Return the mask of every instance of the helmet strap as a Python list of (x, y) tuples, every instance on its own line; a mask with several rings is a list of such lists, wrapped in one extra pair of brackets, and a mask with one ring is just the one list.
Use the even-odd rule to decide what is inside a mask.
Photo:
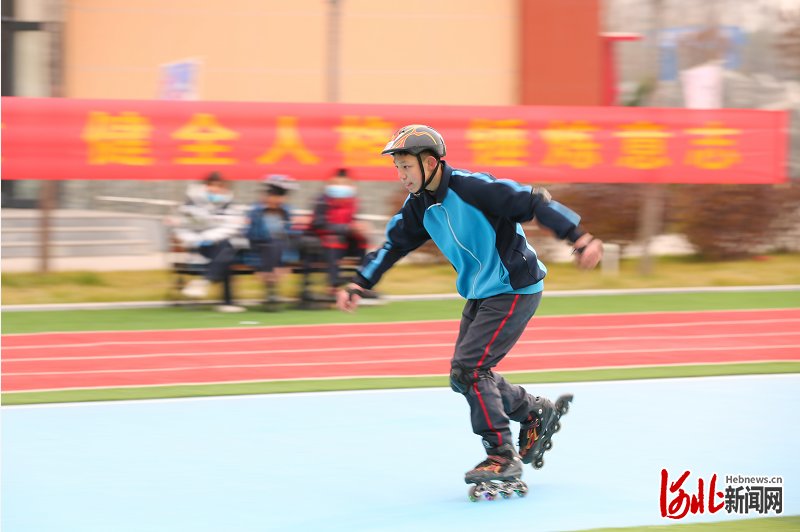
[[(432, 171), (429, 178), (422, 183), (419, 189), (412, 194), (416, 197), (420, 196), (425, 190), (427, 186), (431, 183), (434, 178), (437, 171), (441, 163), (441, 159), (436, 156), (437, 163), (436, 167)], [(424, 167), (422, 160), (421, 154), (417, 153), (416, 156), (424, 179), (425, 172)]]

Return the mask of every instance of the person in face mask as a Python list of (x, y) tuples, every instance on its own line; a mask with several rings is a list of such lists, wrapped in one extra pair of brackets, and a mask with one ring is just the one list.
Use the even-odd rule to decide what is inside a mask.
[(328, 283), (330, 294), (334, 296), (340, 283), (339, 276), (339, 262), (344, 255), (364, 256), (367, 244), (364, 227), (355, 219), (358, 209), (357, 190), (353, 184), (346, 169), (340, 169), (327, 183), (321, 195), (317, 198), (311, 224), (311, 231), (319, 238), (323, 248), (325, 260), (328, 266)]
[(247, 241), (243, 234), (246, 223), (245, 207), (234, 203), (230, 183), (217, 172), (212, 172), (200, 183), (192, 184), (187, 188), (186, 201), (178, 210), (179, 218), (175, 232), (175, 236), (184, 248), (197, 253), (209, 261), (204, 278), (191, 280), (181, 292), (187, 297), (200, 299), (207, 296), (211, 283), (221, 283), (223, 287), (223, 303), (215, 308), (222, 312), (240, 312), (246, 309), (234, 304), (231, 279), (231, 268), (239, 250), (247, 247)]

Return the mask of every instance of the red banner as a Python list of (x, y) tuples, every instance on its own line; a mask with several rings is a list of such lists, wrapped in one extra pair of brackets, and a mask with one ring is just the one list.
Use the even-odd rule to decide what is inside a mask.
[(452, 166), (531, 183), (578, 182), (738, 183), (763, 184), (787, 181), (788, 112), (735, 109), (707, 110), (607, 107), (548, 107), (430, 106), (46, 99), (2, 98), (2, 179), (175, 180), (199, 179), (214, 169), (231, 179), (256, 179), (271, 173), (287, 174), (299, 179), (325, 180), (339, 168), (348, 167), (357, 180), (396, 180), (391, 158), (379, 154), (396, 129), (410, 123), (425, 123), (441, 131), (447, 144), (447, 159)]

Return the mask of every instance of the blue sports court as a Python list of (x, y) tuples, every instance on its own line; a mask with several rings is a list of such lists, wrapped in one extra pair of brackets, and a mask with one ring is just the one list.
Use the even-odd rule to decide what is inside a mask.
[[(717, 491), (724, 491), (726, 475), (781, 476), (784, 482), (783, 515), (800, 514), (800, 458), (800, 374), (627, 381), (526, 386), (531, 392), (552, 397), (571, 391), (576, 396), (540, 472), (526, 466), (527, 497), (469, 503), (463, 473), (484, 457), (479, 438), (471, 433), (465, 399), (447, 389), (421, 389), (2, 407), (2, 529), (10, 532), (349, 530), (487, 530), (491, 529), (562, 530), (676, 523), (659, 515), (660, 471), (666, 467), (672, 482), (689, 469), (685, 490), (694, 495), (701, 477), (707, 488), (713, 474), (718, 474)], [(717, 521), (744, 516), (709, 512), (684, 518), (680, 522)]]

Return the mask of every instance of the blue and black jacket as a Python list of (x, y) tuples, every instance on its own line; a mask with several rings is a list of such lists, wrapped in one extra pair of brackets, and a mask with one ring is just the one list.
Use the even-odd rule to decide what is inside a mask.
[(279, 235), (273, 235), (264, 218), (264, 214), (268, 211), (262, 203), (257, 203), (252, 206), (248, 212), (248, 224), (245, 235), (251, 243), (272, 242), (276, 237), (283, 239), (292, 234), (291, 221), (291, 212), (289, 208), (285, 206), (275, 209), (270, 210), (277, 218), (281, 220), (283, 225)]
[(488, 174), (454, 169), (443, 162), (441, 182), (434, 194), (409, 195), (399, 213), (390, 220), (386, 228), (386, 241), (381, 248), (367, 255), (354, 280), (356, 284), (368, 289), (373, 287), (387, 270), (401, 258), (431, 238), (457, 271), (457, 292), (466, 299), (481, 299), (504, 293), (536, 293), (541, 291), (547, 270), (538, 258), (534, 249), (528, 242), (520, 224), (536, 218), (539, 224), (552, 230), (558, 238), (576, 241), (583, 232), (578, 228), (580, 216), (542, 193), (512, 181), (498, 179)]

